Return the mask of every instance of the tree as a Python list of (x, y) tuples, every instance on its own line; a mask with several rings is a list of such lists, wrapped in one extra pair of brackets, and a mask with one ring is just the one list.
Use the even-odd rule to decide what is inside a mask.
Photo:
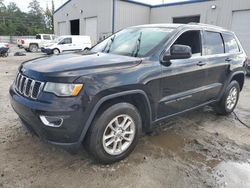
[(28, 8), (30, 9), (29, 12), (30, 14), (35, 15), (42, 15), (43, 10), (40, 5), (40, 3), (36, 0), (34, 0), (30, 2)]
[(4, 0), (0, 0), (0, 13), (4, 12), (6, 8), (4, 2)]
[(30, 9), (29, 12), (29, 17), (32, 21), (31, 23), (30, 21), (29, 32), (34, 33), (40, 33), (47, 29), (46, 28), (45, 18), (43, 14), (44, 11), (43, 10), (40, 5), (40, 3), (36, 0), (32, 0), (29, 4), (28, 8)]
[(19, 8), (16, 4), (17, 3), (11, 2), (10, 2), (8, 6), (7, 4), (7, 11), (10, 12), (21, 12)]
[(9, 3), (7, 6), (4, 4), (4, 0), (0, 0), (0, 35), (34, 35), (38, 33), (52, 33), (53, 31), (53, 5), (51, 11), (48, 7), (44, 12), (37, 0), (33, 0), (29, 5), (29, 11), (28, 13), (22, 12), (18, 6), (13, 2)]
[(53, 31), (53, 16), (52, 9), (51, 11), (48, 7), (48, 4), (44, 13), (45, 20), (46, 26), (46, 27), (50, 32)]

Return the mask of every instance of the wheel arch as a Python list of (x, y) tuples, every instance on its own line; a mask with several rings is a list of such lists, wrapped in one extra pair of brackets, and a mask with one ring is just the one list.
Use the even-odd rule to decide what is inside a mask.
[(94, 119), (98, 113), (112, 105), (121, 102), (127, 102), (135, 106), (138, 110), (141, 116), (142, 120), (142, 130), (145, 131), (150, 128), (150, 127), (152, 120), (152, 111), (150, 102), (147, 95), (144, 91), (140, 90), (129, 90), (131, 91), (126, 91), (113, 94), (104, 97), (99, 100), (94, 107), (89, 116), (82, 131), (79, 142), (83, 142), (86, 135)]
[(236, 73), (232, 75), (229, 83), (234, 80), (238, 82), (240, 86), (240, 90), (244, 89), (243, 88), (244, 83), (245, 79), (245, 75), (244, 72), (234, 72)]
[(36, 45), (39, 49), (39, 47), (38, 43), (31, 43), (30, 42), (29, 47), (32, 45)]

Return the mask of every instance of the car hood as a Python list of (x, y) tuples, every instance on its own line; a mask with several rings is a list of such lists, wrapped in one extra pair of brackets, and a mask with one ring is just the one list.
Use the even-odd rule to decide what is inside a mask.
[(57, 81), (62, 82), (67, 81), (72, 82), (76, 79), (81, 76), (107, 71), (126, 68), (137, 65), (141, 62), (140, 58), (125, 56), (111, 54), (101, 53), (95, 53), (87, 54), (83, 55), (83, 53), (71, 53), (73, 54), (54, 55), (54, 56), (38, 58), (24, 63), (20, 67), (20, 72), (27, 76), (37, 80), (46, 81)]

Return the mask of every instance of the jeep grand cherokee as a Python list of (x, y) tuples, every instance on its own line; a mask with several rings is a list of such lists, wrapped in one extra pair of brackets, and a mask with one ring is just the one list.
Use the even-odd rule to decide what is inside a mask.
[(140, 133), (150, 131), (157, 123), (168, 118), (205, 105), (212, 104), (217, 112), (224, 115), (230, 114), (234, 110), (244, 83), (246, 55), (240, 43), (233, 32), (218, 27), (199, 24), (176, 25), (172, 24), (162, 24), (160, 25), (144, 25), (127, 28), (116, 33), (87, 51), (48, 57), (43, 57), (23, 63), (20, 67), (16, 78), (10, 89), (11, 103), (23, 124), (38, 135), (43, 140), (58, 145), (70, 150), (76, 150), (83, 143), (96, 160), (102, 163), (110, 163), (121, 160), (130, 154), (137, 144)]

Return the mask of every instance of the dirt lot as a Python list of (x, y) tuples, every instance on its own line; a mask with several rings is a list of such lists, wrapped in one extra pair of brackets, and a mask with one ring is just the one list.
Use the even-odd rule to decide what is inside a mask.
[[(21, 127), (17, 116), (12, 109), (9, 102), (8, 93), (8, 89), (15, 77), (17, 69), (21, 62), (41, 55), (39, 52), (22, 57), (14, 57), (12, 53), (9, 58), (0, 58), (0, 143), (0, 187), (174, 187), (178, 188), (189, 187), (250, 187), (250, 129), (241, 123), (239, 121), (234, 114), (226, 117), (215, 115), (214, 111), (209, 107), (197, 110), (175, 118), (160, 126), (156, 130), (154, 135), (148, 136), (143, 136), (134, 152), (125, 160), (119, 163), (106, 166), (95, 164), (83, 149), (77, 154), (73, 155), (53, 146), (43, 143), (36, 137), (31, 135)], [(240, 120), (250, 126), (250, 78), (247, 78), (244, 89), (241, 94), (240, 100), (238, 106), (235, 111)]]

